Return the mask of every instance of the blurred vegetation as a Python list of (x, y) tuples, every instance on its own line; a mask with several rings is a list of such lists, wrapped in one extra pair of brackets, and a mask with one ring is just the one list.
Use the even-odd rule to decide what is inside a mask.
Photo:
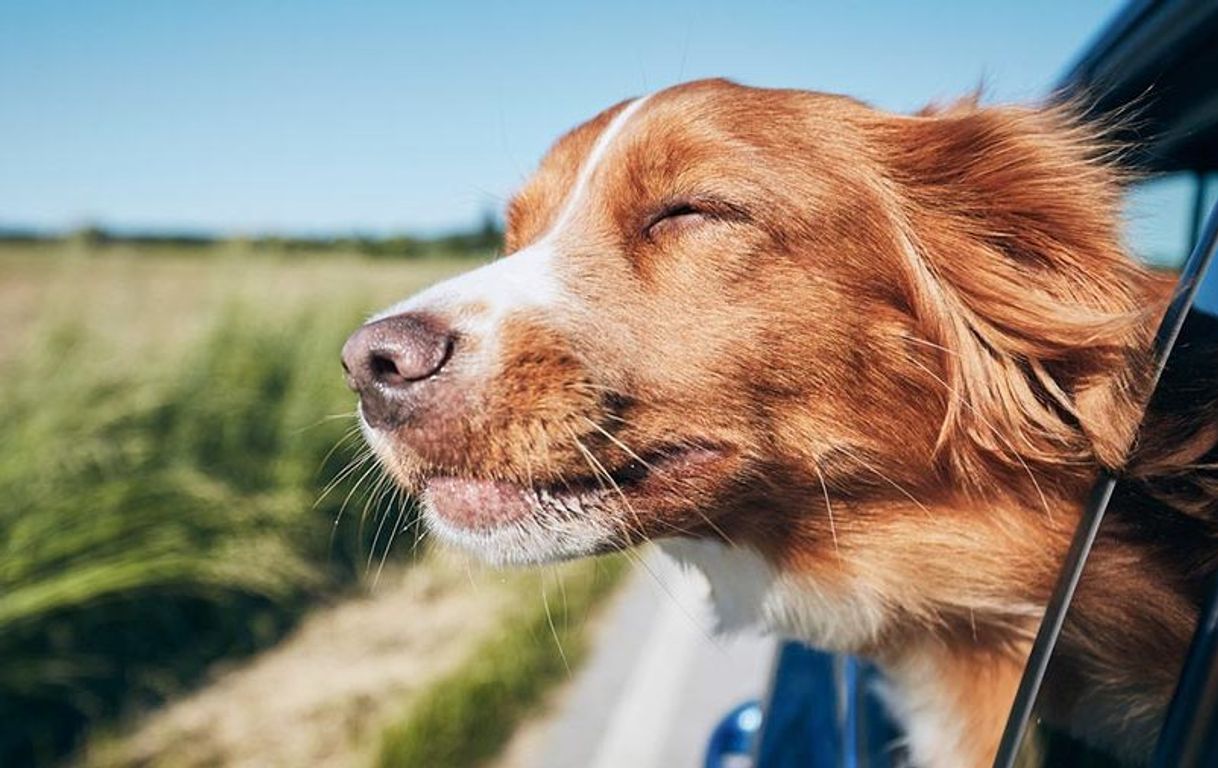
[(72, 746), (84, 727), (129, 708), (156, 701), (194, 681), (217, 657), (250, 652), (280, 637), (312, 597), (351, 581), (363, 568), (369, 526), (331, 526), (351, 488), (343, 482), (315, 506), (323, 485), (351, 461), (354, 445), (330, 452), (353, 422), (326, 416), (351, 411), (351, 399), (332, 373), (334, 355), (345, 331), (360, 321), (357, 312), (307, 313), (272, 329), (251, 321), (248, 311), (234, 308), (196, 348), (155, 376), (86, 376), (88, 335), (79, 328), (62, 327), (7, 372), (0, 396), (0, 727), (0, 766), (47, 762)]
[(566, 678), (587, 652), (589, 614), (625, 570), (625, 560), (619, 556), (569, 565), (561, 579), (543, 585), (543, 598), (526, 604), (530, 607), (512, 620), (472, 656), (472, 661), (433, 686), (412, 706), (402, 720), (384, 731), (376, 763), (379, 768), (401, 768), (405, 766), (443, 766), (447, 768), (475, 768), (498, 754), (519, 724), (541, 707), (545, 693)]
[[(265, 258), (266, 248), (241, 252), (239, 259), (181, 259), (191, 249), (168, 244), (146, 254), (125, 252), (104, 259), (105, 245), (38, 240), (6, 243), (0, 257), (0, 300), (31, 308), (6, 317), (0, 357), (0, 766), (51, 765), (75, 749), (85, 733), (191, 687), (215, 661), (245, 655), (277, 641), (317, 599), (349, 587), (385, 554), (374, 513), (365, 521), (365, 493), (351, 493), (365, 471), (352, 472), (321, 498), (325, 485), (353, 460), (363, 441), (343, 438), (354, 428), (353, 397), (344, 386), (336, 361), (343, 339), (369, 311), (459, 267), (454, 261), (398, 268), (350, 257), (306, 261)], [(405, 559), (416, 549), (400, 538), (389, 557)]]
[[(0, 233), (0, 566), (0, 767), (63, 763), (92, 733), (113, 733), (127, 718), (198, 685), (216, 662), (239, 658), (277, 642), (317, 601), (349, 590), (389, 549), (388, 528), (411, 529), (411, 518), (381, 527), (377, 503), (365, 504), (378, 474), (343, 473), (363, 448), (354, 430), (354, 399), (344, 386), (336, 361), (343, 339), (367, 313), (498, 250), (500, 233), (489, 218), (480, 231), (438, 238), (225, 241), (184, 235), (121, 237), (94, 228), (51, 239), (39, 233)], [(397, 765), (471, 765), (496, 750), (549, 686), (567, 674), (549, 625), (572, 665), (583, 651), (580, 615), (613, 583), (618, 566), (611, 562), (575, 567), (562, 599), (547, 587), (550, 618), (536, 600), (521, 600), (521, 613), (476, 655), (476, 661), (428, 692), (385, 737), (381, 761)], [(401, 534), (387, 557), (401, 564), (418, 552)]]
[(121, 231), (90, 224), (62, 233), (47, 232), (26, 228), (0, 228), (0, 243), (58, 245), (67, 243), (103, 254), (108, 246), (168, 246), (176, 248), (203, 250), (229, 244), (258, 249), (262, 252), (327, 255), (339, 251), (375, 257), (402, 258), (473, 256), (484, 257), (502, 249), (503, 231), (496, 217), (488, 211), (474, 227), (429, 237), (405, 234), (372, 235), (359, 233), (292, 237), (275, 235), (221, 237), (207, 232), (173, 231)]

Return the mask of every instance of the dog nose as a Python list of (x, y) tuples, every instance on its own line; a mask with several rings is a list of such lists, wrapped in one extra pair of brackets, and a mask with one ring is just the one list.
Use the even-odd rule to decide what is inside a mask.
[(446, 325), (432, 316), (402, 313), (366, 324), (351, 335), (344, 345), (341, 355), (348, 385), (360, 395), (364, 418), (373, 426), (390, 426), (400, 422), (409, 412), (411, 391), (417, 384), (433, 377), (441, 371), (452, 354), (454, 335)]

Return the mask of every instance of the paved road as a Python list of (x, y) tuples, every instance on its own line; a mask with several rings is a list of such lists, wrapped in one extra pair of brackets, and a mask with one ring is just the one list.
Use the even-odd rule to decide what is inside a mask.
[(773, 640), (751, 635), (725, 639), (710, 636), (712, 621), (706, 601), (706, 585), (700, 576), (682, 571), (658, 551), (646, 552), (643, 567), (637, 567), (606, 617), (595, 639), (591, 655), (562, 699), (559, 713), (530, 738), (527, 752), (511, 762), (531, 768), (693, 768), (700, 767), (707, 738), (721, 717), (736, 704), (762, 695), (767, 685), (775, 646)]

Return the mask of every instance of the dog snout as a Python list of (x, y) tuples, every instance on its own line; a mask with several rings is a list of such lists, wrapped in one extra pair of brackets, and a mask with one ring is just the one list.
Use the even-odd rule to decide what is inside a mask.
[(368, 323), (353, 333), (344, 344), (341, 357), (348, 384), (360, 396), (362, 412), (366, 421), (373, 427), (389, 427), (400, 423), (408, 417), (412, 408), (416, 390), (424, 382), (437, 376), (449, 361), (453, 352), (455, 337), (450, 327), (435, 317), (418, 314), (401, 314)]

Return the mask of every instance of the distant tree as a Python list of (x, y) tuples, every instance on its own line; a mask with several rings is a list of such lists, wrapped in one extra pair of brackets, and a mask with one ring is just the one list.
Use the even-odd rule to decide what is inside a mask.
[(31, 227), (10, 227), (0, 226), (0, 242), (31, 243), (49, 239), (46, 233)]
[(99, 225), (93, 224), (85, 224), (69, 232), (67, 240), (72, 243), (87, 247), (94, 247), (111, 242), (113, 238), (109, 232)]
[(502, 250), (504, 232), (496, 213), (491, 208), (483, 208), (481, 223), (477, 233), (478, 246), (483, 250)]

